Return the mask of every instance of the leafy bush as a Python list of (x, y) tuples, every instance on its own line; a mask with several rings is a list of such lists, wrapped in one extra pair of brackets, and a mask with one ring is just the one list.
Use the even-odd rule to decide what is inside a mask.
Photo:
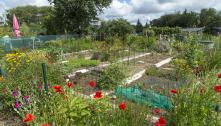
[(76, 52), (84, 50), (86, 50), (94, 48), (95, 42), (93, 43), (91, 39), (87, 38), (82, 38), (78, 39), (65, 39), (59, 40), (53, 41), (55, 40), (47, 42), (45, 45), (46, 49), (48, 47), (53, 48), (53, 47), (55, 48), (62, 49), (64, 53), (72, 52)]
[(149, 49), (150, 51), (156, 42), (156, 37), (154, 36), (135, 36), (131, 41), (133, 41), (133, 43), (131, 42), (132, 44), (132, 49), (138, 51), (147, 51)]
[(161, 35), (159, 34), (164, 35), (168, 35), (177, 34), (181, 32), (180, 28), (176, 27), (177, 28), (163, 27), (154, 27), (152, 28), (156, 35)]
[(170, 47), (170, 46), (169, 42), (165, 41), (159, 41), (156, 43), (155, 44), (153, 48), (153, 50), (159, 53), (164, 53), (169, 51)]
[(59, 48), (54, 47), (50, 47), (46, 49), (47, 55), (46, 53), (46, 58), (47, 58), (49, 63), (54, 63), (59, 60), (60, 54), (61, 56), (61, 51), (63, 51)]
[(216, 42), (218, 43), (215, 43), (214, 49), (211, 49), (213, 50), (207, 52), (205, 55), (205, 61), (208, 61), (204, 64), (202, 65), (208, 70), (210, 70), (214, 68), (221, 68), (221, 55), (220, 57), (221, 51), (221, 42)]
[(104, 73), (101, 73), (100, 79), (98, 81), (98, 87), (102, 89), (113, 89), (118, 85), (122, 84), (123, 83), (123, 79), (127, 78), (126, 77), (126, 75), (125, 71), (121, 70), (123, 69), (121, 68), (117, 65), (115, 64), (113, 64), (111, 65), (102, 72)]
[[(176, 41), (172, 44), (175, 57), (174, 58), (174, 62), (173, 62), (175, 66), (179, 72), (180, 73), (182, 73), (182, 75), (187, 74), (189, 73), (187, 72), (195, 72), (194, 70), (198, 67), (202, 67), (204, 64), (206, 60), (204, 58), (205, 54), (202, 49), (198, 42), (199, 42), (198, 37), (196, 36), (189, 36), (188, 41), (184, 43), (185, 42), (180, 42)], [(179, 71), (180, 70), (182, 71)]]
[(0, 30), (0, 38), (6, 36), (6, 35), (9, 36), (13, 36), (14, 33), (12, 31), (9, 27), (1, 27)]

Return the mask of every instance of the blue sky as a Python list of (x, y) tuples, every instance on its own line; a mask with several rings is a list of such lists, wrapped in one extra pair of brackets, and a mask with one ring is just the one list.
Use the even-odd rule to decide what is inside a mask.
[[(110, 6), (106, 9), (104, 9), (104, 13), (99, 15), (99, 16), (102, 20), (106, 20), (118, 18), (124, 18), (128, 20), (130, 22), (134, 24), (137, 22), (138, 18), (140, 19), (143, 24), (146, 22), (159, 17), (164, 14), (172, 13), (186, 9), (193, 11), (199, 11), (203, 8), (207, 8), (212, 7), (218, 9), (216, 10), (221, 10), (221, 0), (113, 0)], [(0, 0), (0, 13), (1, 13), (5, 10), (3, 9), (8, 9), (13, 7), (25, 5), (35, 5), (40, 6), (49, 5), (47, 1), (48, 0)]]

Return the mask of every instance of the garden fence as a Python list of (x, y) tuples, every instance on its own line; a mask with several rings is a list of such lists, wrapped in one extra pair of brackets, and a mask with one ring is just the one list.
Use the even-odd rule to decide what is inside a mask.
[(5, 52), (8, 52), (15, 49), (23, 49), (21, 48), (30, 49), (35, 49), (41, 47), (45, 42), (53, 40), (70, 39), (75, 39), (79, 38), (79, 35), (39, 35), (41, 36), (29, 37), (13, 38), (7, 37), (7, 36), (0, 39), (0, 47), (4, 49)]

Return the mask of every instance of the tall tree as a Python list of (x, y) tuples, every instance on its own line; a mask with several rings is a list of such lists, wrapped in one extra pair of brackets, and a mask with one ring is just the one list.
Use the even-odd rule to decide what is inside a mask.
[(13, 14), (15, 14), (18, 19), (20, 24), (24, 23), (24, 22), (29, 25), (30, 24), (32, 23), (37, 24), (41, 24), (44, 20), (46, 16), (48, 16), (51, 11), (50, 12), (50, 7), (46, 6), (41, 7), (33, 6), (20, 6), (22, 7), (18, 7), (7, 10), (7, 25), (8, 23), (11, 27), (12, 26), (12, 22)]
[(221, 15), (219, 15), (219, 14), (215, 9), (211, 8), (207, 9), (202, 9), (200, 15), (200, 25), (204, 27), (205, 27), (205, 32), (210, 33), (211, 33), (214, 27), (220, 27), (221, 25)]
[(200, 15), (200, 22), (201, 24), (199, 25), (203, 26), (207, 26), (213, 19), (216, 15), (216, 10), (212, 8), (208, 8), (210, 9), (202, 9)]
[(136, 27), (136, 33), (138, 33), (138, 34), (143, 32), (143, 27), (139, 19), (138, 19)]
[(82, 33), (82, 31), (88, 27), (90, 22), (93, 20), (97, 19), (97, 17), (98, 13), (102, 12), (103, 8), (109, 6), (112, 0), (47, 0), (52, 4), (53, 4), (54, 11), (53, 12), (54, 15), (51, 16), (48, 21), (51, 21), (51, 24), (55, 24), (55, 26), (57, 30), (56, 32), (61, 33), (68, 33), (73, 32), (78, 33)]
[(143, 27), (145, 28), (149, 28), (150, 25), (146, 22), (145, 26)]
[(123, 19), (118, 19), (116, 20), (111, 20), (106, 22), (102, 22), (99, 32), (106, 36), (116, 36), (116, 35), (123, 38), (124, 40), (126, 36), (126, 35), (132, 33), (134, 31), (133, 26), (131, 26), (129, 22), (127, 20)]

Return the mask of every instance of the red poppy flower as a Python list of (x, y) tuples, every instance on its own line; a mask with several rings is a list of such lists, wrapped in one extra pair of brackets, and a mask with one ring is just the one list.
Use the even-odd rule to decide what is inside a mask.
[(218, 78), (220, 78), (221, 80), (221, 72), (219, 75), (218, 73)]
[(159, 114), (160, 113), (160, 109), (158, 108), (155, 109), (154, 108), (152, 112), (155, 114)]
[(92, 80), (90, 80), (89, 84), (90, 88), (91, 86), (92, 88), (96, 86), (96, 83)]
[(25, 119), (24, 117), (23, 122), (29, 122), (33, 121), (35, 117), (31, 114), (26, 114)]
[(171, 93), (176, 94), (177, 94), (177, 90), (174, 89), (170, 91)]
[(98, 99), (102, 97), (102, 92), (101, 91), (97, 91), (94, 96), (95, 99)]
[(216, 92), (221, 92), (221, 85), (219, 86), (215, 86), (214, 89)]
[(119, 104), (119, 109), (121, 110), (125, 110), (126, 108), (126, 103), (125, 102), (121, 102), (123, 103)]
[(42, 124), (42, 126), (52, 126), (49, 124)]
[(155, 123), (155, 126), (166, 126), (166, 120), (162, 117), (159, 118), (161, 119), (157, 120), (159, 121)]
[(63, 88), (59, 85), (54, 86), (53, 87), (55, 91), (55, 92), (62, 93), (62, 89), (60, 88)]
[(73, 87), (73, 83), (71, 82), (67, 82), (67, 85), (69, 88)]

